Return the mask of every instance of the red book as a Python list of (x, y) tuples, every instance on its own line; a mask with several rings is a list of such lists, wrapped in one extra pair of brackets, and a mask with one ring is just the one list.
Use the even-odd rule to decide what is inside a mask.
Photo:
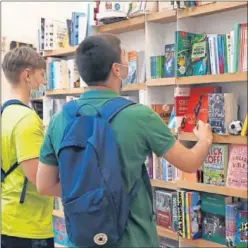
[(206, 123), (208, 122), (208, 94), (221, 92), (220, 91), (220, 87), (215, 87), (194, 88), (191, 89), (190, 94), (188, 105), (188, 110), (186, 114), (185, 113), (181, 127), (181, 129), (185, 132), (193, 132), (193, 130), (199, 120), (201, 120)]

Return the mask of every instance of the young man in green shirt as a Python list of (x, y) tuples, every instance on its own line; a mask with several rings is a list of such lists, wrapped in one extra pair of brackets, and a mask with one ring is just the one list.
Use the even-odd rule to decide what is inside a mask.
[[(18, 162), (18, 167), (4, 179), (2, 183), (1, 202), (2, 213), (1, 214), (1, 248), (50, 248), (54, 247), (52, 224), (53, 198), (42, 196), (37, 192), (36, 185), (36, 177), (40, 148), (43, 141), (44, 135), (42, 120), (38, 116), (35, 111), (28, 107), (30, 99), (31, 90), (39, 89), (40, 85), (45, 83), (44, 75), (46, 66), (44, 58), (31, 48), (27, 47), (19, 47), (10, 51), (5, 55), (2, 66), (5, 76), (9, 83), (11, 88), (10, 97), (5, 104), (11, 100), (18, 100), (19, 104), (10, 105), (3, 110), (1, 123), (2, 127), (1, 140), (1, 169), (6, 173), (14, 163)], [(20, 200), (25, 176), (28, 180), (24, 202), (20, 204)]]
[[(208, 150), (212, 142), (212, 134), (209, 125), (200, 122), (197, 129), (195, 129), (195, 133), (199, 140), (195, 146), (191, 149), (187, 149), (177, 141), (159, 116), (149, 108), (140, 104), (136, 104), (128, 107), (122, 111), (115, 117), (111, 123), (119, 149), (119, 153), (122, 163), (122, 174), (126, 188), (130, 191), (136, 180), (141, 177), (142, 165), (149, 154), (153, 152), (159, 157), (163, 157), (181, 170), (187, 172), (195, 172), (203, 163), (208, 153)], [(119, 39), (113, 35), (107, 34), (102, 34), (87, 38), (81, 43), (76, 52), (76, 61), (80, 75), (88, 85), (90, 89), (81, 95), (77, 105), (88, 103), (94, 106), (98, 109), (108, 100), (119, 96), (123, 81), (128, 76), (128, 63), (126, 59), (125, 51), (121, 48)], [(63, 112), (59, 112), (51, 121), (40, 154), (40, 162), (37, 177), (39, 193), (46, 195), (61, 196), (61, 186), (59, 180), (59, 176), (58, 161), (56, 152), (60, 145), (67, 122)], [(142, 184), (138, 192), (137, 196), (134, 200), (130, 210), (130, 214), (124, 235), (119, 243), (118, 247), (159, 247), (155, 221), (151, 218), (152, 206), (145, 184)], [(82, 222), (82, 228), (87, 228), (87, 224)]]

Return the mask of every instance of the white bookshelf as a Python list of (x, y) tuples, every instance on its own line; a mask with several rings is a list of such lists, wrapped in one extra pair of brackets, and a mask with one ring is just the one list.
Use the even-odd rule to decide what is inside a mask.
[[(200, 33), (214, 34), (215, 33), (222, 34), (227, 33), (234, 29), (234, 23), (247, 23), (247, 5), (241, 2), (220, 2), (181, 11), (168, 10), (168, 11), (147, 15), (146, 18), (134, 18), (130, 20), (103, 26), (97, 30), (100, 32), (112, 32), (118, 35), (125, 50), (145, 50), (146, 64), (146, 84), (139, 87), (132, 86), (133, 88), (124, 92), (125, 95), (135, 95), (144, 97), (139, 100), (148, 105), (159, 104), (173, 103), (174, 93), (174, 88), (178, 85), (181, 87), (199, 87), (216, 85), (221, 86), (223, 93), (235, 93), (238, 97), (241, 121), (244, 121), (245, 115), (247, 111), (247, 74), (243, 73), (214, 75), (201, 76), (195, 77), (150, 79), (150, 57), (164, 54), (164, 48), (165, 44), (175, 43), (175, 37), (174, 33), (176, 30)], [(178, 238), (176, 233), (158, 227), (158, 233), (162, 236), (168, 236), (175, 240), (178, 239), (181, 247), (226, 247), (224, 246), (209, 242), (200, 239), (195, 241)], [(189, 189), (199, 191), (242, 197), (247, 196), (247, 191), (221, 187), (192, 184)], [(153, 180), (152, 183), (154, 187), (173, 189), (177, 189), (182, 188), (187, 189), (185, 182), (180, 182), (170, 183)], [(225, 138), (214, 136), (214, 142), (219, 143), (247, 144), (247, 137), (227, 137)], [(58, 55), (74, 55), (75, 48), (70, 48), (65, 51), (55, 51), (45, 56)], [(196, 141), (194, 135), (182, 134), (178, 136), (183, 141)], [(70, 95), (70, 92), (63, 91), (63, 94), (59, 94), (54, 91), (47, 92), (47, 97), (61, 96)], [(79, 90), (74, 90), (79, 94)]]

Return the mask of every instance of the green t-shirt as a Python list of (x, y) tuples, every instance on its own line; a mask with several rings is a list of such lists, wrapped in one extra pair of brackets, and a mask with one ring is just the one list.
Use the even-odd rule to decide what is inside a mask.
[[(126, 188), (130, 191), (137, 179), (141, 177), (142, 169), (142, 165), (149, 154), (153, 151), (159, 158), (173, 146), (175, 139), (168, 128), (157, 114), (149, 108), (140, 104), (136, 104), (130, 106), (119, 113), (113, 120), (111, 124), (114, 131), (117, 143), (119, 147), (119, 153), (122, 163), (122, 174)], [(151, 217), (152, 205), (148, 193), (144, 184), (142, 184), (130, 210), (130, 216), (125, 233), (120, 243), (120, 247), (159, 247), (156, 229), (156, 224)], [(45, 139), (40, 152), (40, 161), (46, 164), (54, 166), (58, 165), (56, 153), (60, 145), (67, 122), (62, 112), (59, 112), (51, 121), (46, 134)], [(89, 90), (81, 95), (78, 101), (79, 105), (86, 103), (91, 104), (99, 109), (107, 100), (120, 96), (114, 92), (107, 90)], [(93, 114), (94, 108), (87, 107), (87, 114)]]

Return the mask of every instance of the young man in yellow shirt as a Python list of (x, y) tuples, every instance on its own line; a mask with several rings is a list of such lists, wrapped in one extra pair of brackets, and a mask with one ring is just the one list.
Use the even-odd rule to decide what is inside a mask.
[[(1, 165), (2, 207), (2, 213), (1, 248), (50, 248), (54, 247), (52, 227), (52, 220), (53, 198), (42, 196), (37, 192), (36, 185), (36, 178), (40, 148), (44, 136), (43, 125), (41, 120), (36, 113), (29, 106), (31, 91), (39, 89), (40, 85), (45, 83), (44, 77), (46, 65), (44, 58), (31, 48), (27, 47), (20, 47), (10, 51), (5, 55), (2, 66), (5, 76), (9, 83), (11, 88), (10, 99), (2, 105), (2, 118), (1, 157), (2, 161)], [(8, 175), (8, 171), (15, 164), (19, 165)], [(7, 174), (3, 181), (3, 176)]]

